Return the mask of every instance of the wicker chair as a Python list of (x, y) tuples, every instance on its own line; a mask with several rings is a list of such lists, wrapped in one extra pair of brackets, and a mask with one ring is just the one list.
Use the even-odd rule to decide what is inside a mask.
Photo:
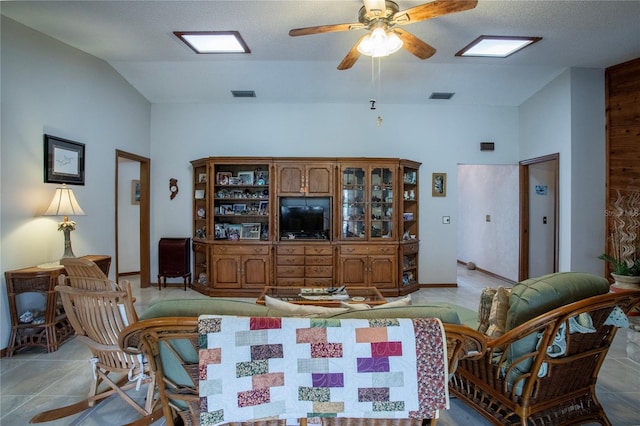
[[(590, 297), (547, 312), (508, 331), (502, 336), (487, 342), (488, 349), (482, 358), (461, 360), (450, 384), (452, 393), (468, 404), (494, 424), (499, 425), (562, 425), (595, 422), (606, 425), (611, 424), (597, 398), (595, 392), (598, 373), (618, 328), (605, 323), (616, 306), (627, 314), (640, 299), (640, 291), (619, 293), (612, 293)], [(574, 319), (582, 325), (590, 316), (594, 332), (569, 332), (570, 326), (575, 330)], [(553, 351), (559, 344), (567, 348), (563, 351)]]
[[(173, 426), (178, 417), (184, 425), (199, 425), (200, 404), (199, 393), (198, 348), (198, 317), (165, 317), (139, 321), (122, 331), (119, 342), (120, 346), (134, 353), (143, 353), (147, 356), (151, 368), (156, 374), (158, 388), (167, 426)], [(485, 349), (485, 340), (482, 334), (466, 326), (447, 324), (443, 324), (447, 338), (450, 369), (461, 359), (467, 357), (481, 357)], [(404, 419), (373, 419), (334, 418), (322, 420), (324, 426), (420, 426), (426, 424), (436, 425), (436, 420)], [(248, 422), (231, 422), (225, 424), (231, 426), (285, 426), (285, 420), (265, 420)], [(306, 425), (306, 419), (300, 419), (300, 425)]]
[[(155, 396), (155, 372), (148, 368), (148, 364), (140, 357), (123, 352), (118, 345), (119, 334), (136, 316), (128, 292), (119, 290), (100, 291), (89, 289), (80, 289), (65, 285), (58, 285), (55, 290), (59, 292), (66, 313), (76, 333), (76, 338), (86, 344), (92, 352), (93, 373), (88, 398), (73, 405), (43, 412), (33, 418), (32, 423), (52, 420), (68, 416), (84, 410), (112, 395), (117, 394), (135, 409), (143, 418), (130, 424), (135, 425), (149, 424), (162, 416), (162, 411)], [(126, 391), (142, 385), (147, 385), (145, 404), (140, 406)], [(116, 285), (112, 282), (95, 278), (96, 282), (100, 282), (107, 286)]]

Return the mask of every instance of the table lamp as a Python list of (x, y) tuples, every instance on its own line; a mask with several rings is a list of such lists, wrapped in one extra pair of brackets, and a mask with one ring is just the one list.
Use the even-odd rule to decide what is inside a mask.
[(64, 231), (64, 253), (62, 258), (71, 258), (75, 257), (72, 249), (70, 237), (70, 232), (74, 230), (76, 225), (75, 221), (69, 221), (67, 216), (75, 215), (73, 216), (85, 215), (84, 211), (80, 207), (73, 193), (72, 189), (66, 187), (65, 183), (61, 188), (57, 188), (52, 201), (44, 214), (50, 216), (64, 216), (64, 220), (58, 224), (58, 230)]

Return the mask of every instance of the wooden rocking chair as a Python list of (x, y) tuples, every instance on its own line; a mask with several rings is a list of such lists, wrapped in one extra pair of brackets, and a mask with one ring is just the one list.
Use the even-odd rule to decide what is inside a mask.
[[(155, 396), (155, 372), (149, 369), (141, 356), (132, 355), (121, 350), (118, 341), (120, 332), (137, 318), (127, 291), (116, 290), (100, 291), (76, 288), (65, 285), (60, 285), (55, 288), (59, 293), (66, 313), (76, 333), (76, 338), (86, 344), (91, 349), (93, 369), (89, 397), (85, 400), (69, 406), (47, 411), (36, 415), (31, 421), (32, 423), (50, 421), (71, 415), (92, 407), (97, 403), (114, 394), (119, 395), (143, 417), (129, 425), (146, 425), (162, 417), (162, 411)], [(125, 391), (142, 386), (147, 385), (145, 405), (140, 405), (130, 396)], [(95, 279), (97, 283), (101, 282), (105, 287), (116, 284), (106, 280)], [(106, 390), (98, 392), (102, 383), (108, 386)]]

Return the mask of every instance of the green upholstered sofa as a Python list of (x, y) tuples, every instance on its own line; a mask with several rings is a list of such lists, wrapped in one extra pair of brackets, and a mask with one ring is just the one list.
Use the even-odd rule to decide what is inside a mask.
[[(198, 422), (200, 408), (198, 370), (198, 316), (204, 314), (261, 317), (280, 317), (293, 316), (288, 312), (247, 301), (220, 298), (200, 299), (161, 299), (150, 305), (140, 316), (140, 320), (123, 331), (120, 336), (120, 346), (134, 353), (144, 352), (156, 376), (166, 424), (170, 426), (174, 424), (174, 420), (178, 415), (185, 424), (194, 424)], [(453, 371), (459, 358), (479, 356), (485, 351), (483, 336), (474, 329), (459, 324), (466, 322), (475, 327), (476, 315), (473, 311), (445, 303), (399, 306), (384, 306), (363, 310), (354, 310), (322, 316), (339, 319), (355, 318), (362, 319), (391, 318), (439, 318), (444, 325), (449, 363), (449, 372)], [(424, 423), (416, 419), (395, 419), (393, 424), (399, 426), (417, 426)], [(336, 426), (360, 425), (363, 419), (333, 419)], [(285, 421), (264, 421), (251, 423), (255, 426), (285, 425)], [(386, 419), (370, 420), (367, 425), (387, 425)], [(430, 423), (435, 425), (435, 418)]]
[[(207, 299), (199, 298), (197, 299), (161, 299), (151, 304), (140, 316), (140, 320), (167, 317), (197, 317), (203, 314), (230, 315), (261, 317), (280, 317), (293, 316), (290, 313), (252, 302), (221, 298), (213, 298)], [(464, 324), (475, 328), (476, 314), (471, 310), (445, 303), (435, 303), (431, 304), (417, 304), (405, 306), (387, 307), (382, 306), (374, 309), (347, 311), (328, 316), (334, 318), (427, 318), (431, 317), (438, 318), (444, 323), (455, 324)]]

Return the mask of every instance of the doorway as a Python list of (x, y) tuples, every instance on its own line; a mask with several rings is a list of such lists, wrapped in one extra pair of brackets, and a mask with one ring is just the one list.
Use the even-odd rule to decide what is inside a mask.
[(519, 280), (521, 281), (530, 277), (540, 276), (558, 271), (559, 259), (558, 251), (559, 225), (558, 221), (559, 203), (559, 153), (519, 162), (520, 180), (520, 255)]
[[(115, 268), (116, 280), (119, 280), (121, 275), (125, 275), (137, 267), (140, 275), (140, 286), (144, 288), (150, 286), (150, 204), (149, 196), (150, 192), (150, 159), (145, 157), (119, 150), (116, 150), (115, 191), (115, 247)], [(133, 232), (134, 238), (129, 237)]]

